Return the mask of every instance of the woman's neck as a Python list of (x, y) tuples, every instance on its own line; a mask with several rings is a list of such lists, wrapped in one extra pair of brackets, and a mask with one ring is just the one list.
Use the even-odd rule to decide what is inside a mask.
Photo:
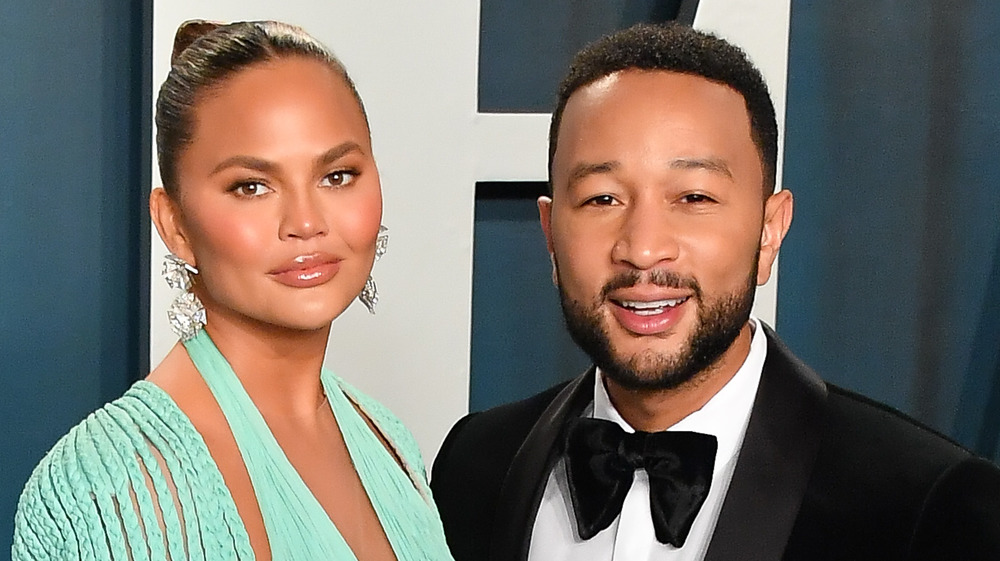
[(222, 314), (209, 314), (206, 330), (216, 346), (229, 363), (259, 410), (267, 417), (268, 413), (308, 421), (315, 418), (325, 400), (320, 375), (330, 330), (329, 326), (313, 331), (294, 330), (253, 321), (248, 318), (232, 317)]

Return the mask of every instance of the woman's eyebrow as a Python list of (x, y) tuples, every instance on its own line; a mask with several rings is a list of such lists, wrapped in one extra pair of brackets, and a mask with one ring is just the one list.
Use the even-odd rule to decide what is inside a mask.
[[(209, 175), (214, 175), (228, 168), (237, 167), (254, 170), (263, 173), (272, 173), (279, 167), (275, 163), (261, 158), (245, 155), (236, 155), (225, 159), (216, 166)], [(316, 159), (317, 166), (323, 166), (333, 162), (350, 152), (355, 151), (361, 152), (362, 148), (358, 143), (351, 141), (346, 141), (326, 151)]]

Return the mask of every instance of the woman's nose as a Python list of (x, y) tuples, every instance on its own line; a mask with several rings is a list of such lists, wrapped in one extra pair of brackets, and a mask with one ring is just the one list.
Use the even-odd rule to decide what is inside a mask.
[(282, 216), (279, 228), (279, 238), (284, 239), (296, 238), (307, 239), (327, 233), (328, 229), (321, 206), (315, 193), (310, 190), (305, 192), (288, 193), (282, 202)]

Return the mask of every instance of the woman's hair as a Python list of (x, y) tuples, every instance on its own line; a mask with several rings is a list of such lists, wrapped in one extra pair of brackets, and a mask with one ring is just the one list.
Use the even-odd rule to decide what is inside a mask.
[(179, 27), (175, 36), (170, 71), (158, 94), (155, 113), (157, 157), (163, 186), (169, 195), (174, 196), (178, 190), (176, 169), (180, 152), (192, 141), (195, 107), (206, 91), (219, 86), (228, 78), (248, 67), (281, 58), (294, 56), (310, 58), (326, 64), (342, 78), (353, 94), (367, 122), (362, 100), (341, 62), (322, 44), (299, 27), (274, 21), (238, 22), (225, 25), (198, 20), (187, 21)]

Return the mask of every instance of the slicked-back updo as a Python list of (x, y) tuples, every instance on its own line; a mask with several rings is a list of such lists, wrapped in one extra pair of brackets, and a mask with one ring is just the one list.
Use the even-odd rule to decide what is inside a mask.
[(155, 116), (157, 156), (161, 179), (168, 194), (177, 196), (177, 163), (181, 152), (193, 139), (195, 106), (206, 91), (219, 86), (228, 78), (246, 68), (280, 58), (293, 56), (309, 58), (324, 63), (344, 80), (357, 101), (363, 116), (365, 113), (363, 103), (343, 64), (324, 45), (297, 26), (273, 21), (238, 22), (225, 25), (202, 21), (190, 21), (181, 25), (176, 34), (169, 73), (158, 93)]

